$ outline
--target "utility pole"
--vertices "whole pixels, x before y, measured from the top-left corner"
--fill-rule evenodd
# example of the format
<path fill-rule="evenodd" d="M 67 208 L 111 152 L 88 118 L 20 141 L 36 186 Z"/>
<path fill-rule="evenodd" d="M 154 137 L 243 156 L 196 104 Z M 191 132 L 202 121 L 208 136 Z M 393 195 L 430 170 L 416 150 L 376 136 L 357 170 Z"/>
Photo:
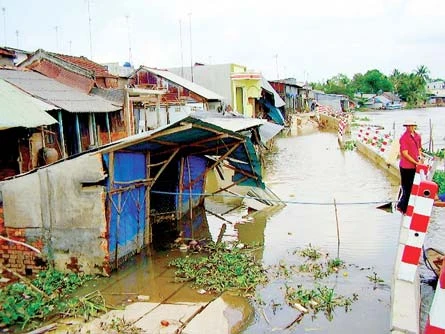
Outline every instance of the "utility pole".
<path fill-rule="evenodd" d="M 16 46 L 18 50 L 19 47 L 19 30 L 16 30 Z"/>
<path fill-rule="evenodd" d="M 59 50 L 58 37 L 58 26 L 55 26 L 54 29 L 55 29 L 56 37 L 56 52 L 60 51 Z"/>
<path fill-rule="evenodd" d="M 277 80 L 279 80 L 279 76 L 278 65 L 278 54 L 275 54 L 274 59 L 275 57 L 276 66 Z"/>
<path fill-rule="evenodd" d="M 180 18 L 179 21 L 179 25 L 180 41 L 180 45 L 181 63 L 181 77 L 184 77 L 184 70 L 183 55 L 183 51 L 182 34 L 182 23 Z"/>
<path fill-rule="evenodd" d="M 132 58 L 131 41 L 130 29 L 129 22 L 129 17 L 127 14 L 126 19 L 127 23 L 128 37 L 129 54 L 129 63 L 132 64 Z"/>
<path fill-rule="evenodd" d="M 69 55 L 72 55 L 72 40 L 70 40 L 69 43 Z"/>
<path fill-rule="evenodd" d="M 92 60 L 93 56 L 92 39 L 92 28 L 91 23 L 92 23 L 90 7 L 90 0 L 87 0 L 88 6 L 88 10 L 89 28 L 89 32 L 90 50 L 90 60 Z"/>
<path fill-rule="evenodd" d="M 189 15 L 189 24 L 190 42 L 190 53 L 191 71 L 191 79 L 192 83 L 194 81 L 193 68 L 193 59 L 192 48 L 193 50 L 192 43 L 192 35 L 191 18 L 192 14 L 191 12 L 187 15 Z"/>
<path fill-rule="evenodd" d="M 4 46 L 7 46 L 7 39 L 6 35 L 7 37 L 6 30 L 6 8 L 4 7 L 2 7 L 3 16 L 4 24 Z"/>

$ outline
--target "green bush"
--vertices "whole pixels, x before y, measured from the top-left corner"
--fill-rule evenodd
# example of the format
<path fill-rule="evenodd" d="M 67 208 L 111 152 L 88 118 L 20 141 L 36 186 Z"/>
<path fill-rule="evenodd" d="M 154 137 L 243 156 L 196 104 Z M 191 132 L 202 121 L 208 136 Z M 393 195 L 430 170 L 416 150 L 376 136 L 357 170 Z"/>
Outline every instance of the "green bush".
<path fill-rule="evenodd" d="M 438 171 L 436 170 L 433 177 L 433 181 L 437 184 L 439 188 L 438 192 L 442 194 L 443 193 L 445 192 L 445 171 Z"/>

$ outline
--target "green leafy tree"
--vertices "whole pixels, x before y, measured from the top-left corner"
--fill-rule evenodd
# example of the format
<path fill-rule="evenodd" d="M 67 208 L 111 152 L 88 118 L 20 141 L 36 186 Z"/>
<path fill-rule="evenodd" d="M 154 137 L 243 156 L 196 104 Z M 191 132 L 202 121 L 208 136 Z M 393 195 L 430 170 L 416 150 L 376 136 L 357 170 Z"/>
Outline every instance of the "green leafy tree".
<path fill-rule="evenodd" d="M 358 74 L 354 75 L 352 83 L 353 88 L 358 92 L 370 94 L 378 94 L 381 90 L 382 92 L 389 91 L 393 92 L 393 86 L 390 80 L 386 76 L 376 69 L 367 71 L 364 75 Z"/>
<path fill-rule="evenodd" d="M 351 85 L 351 81 L 346 75 L 342 74 L 338 74 L 327 81 L 325 86 L 324 89 L 325 93 L 330 94 L 337 94 L 346 95 L 350 97 L 353 97 L 354 91 Z"/>
<path fill-rule="evenodd" d="M 427 100 L 427 94 L 426 87 L 424 78 L 414 73 L 408 74 L 404 73 L 400 75 L 400 83 L 398 91 L 399 95 L 401 99 L 406 101 L 410 106 L 416 106 L 421 104 Z"/>

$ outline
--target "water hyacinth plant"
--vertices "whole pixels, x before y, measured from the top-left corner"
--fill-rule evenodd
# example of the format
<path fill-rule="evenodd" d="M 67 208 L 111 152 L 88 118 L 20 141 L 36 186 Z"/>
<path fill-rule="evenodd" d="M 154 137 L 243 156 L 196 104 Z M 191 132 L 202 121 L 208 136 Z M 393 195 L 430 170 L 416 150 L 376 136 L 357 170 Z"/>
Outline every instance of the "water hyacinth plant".
<path fill-rule="evenodd" d="M 249 249 L 229 245 L 225 243 L 207 245 L 204 253 L 192 256 L 177 258 L 169 263 L 168 265 L 176 268 L 176 279 L 180 281 L 191 281 L 196 286 L 206 290 L 206 291 L 218 293 L 229 290 L 238 290 L 246 293 L 255 289 L 258 284 L 262 284 L 267 281 L 267 277 L 261 264 L 254 257 Z"/>

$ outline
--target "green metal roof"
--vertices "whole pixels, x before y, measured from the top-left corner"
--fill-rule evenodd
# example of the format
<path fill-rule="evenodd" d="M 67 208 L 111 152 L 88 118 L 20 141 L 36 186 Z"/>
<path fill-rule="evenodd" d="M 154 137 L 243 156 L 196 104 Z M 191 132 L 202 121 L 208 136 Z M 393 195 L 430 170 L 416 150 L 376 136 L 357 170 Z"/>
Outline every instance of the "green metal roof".
<path fill-rule="evenodd" d="M 0 130 L 16 127 L 34 128 L 39 126 L 57 123 L 57 121 L 45 111 L 55 109 L 55 107 L 33 97 L 3 80 L 0 80 Z"/>
<path fill-rule="evenodd" d="M 195 155 L 219 157 L 228 154 L 225 160 L 234 169 L 235 173 L 233 180 L 241 185 L 252 185 L 263 187 L 262 177 L 261 164 L 250 138 L 246 137 L 241 134 L 201 120 L 192 116 L 188 116 L 176 122 L 149 132 L 145 132 L 140 134 L 125 138 L 108 146 L 99 151 L 106 153 L 119 150 L 134 151 L 150 151 L 161 160 L 167 155 L 176 149 L 180 149 L 180 155 Z"/>

